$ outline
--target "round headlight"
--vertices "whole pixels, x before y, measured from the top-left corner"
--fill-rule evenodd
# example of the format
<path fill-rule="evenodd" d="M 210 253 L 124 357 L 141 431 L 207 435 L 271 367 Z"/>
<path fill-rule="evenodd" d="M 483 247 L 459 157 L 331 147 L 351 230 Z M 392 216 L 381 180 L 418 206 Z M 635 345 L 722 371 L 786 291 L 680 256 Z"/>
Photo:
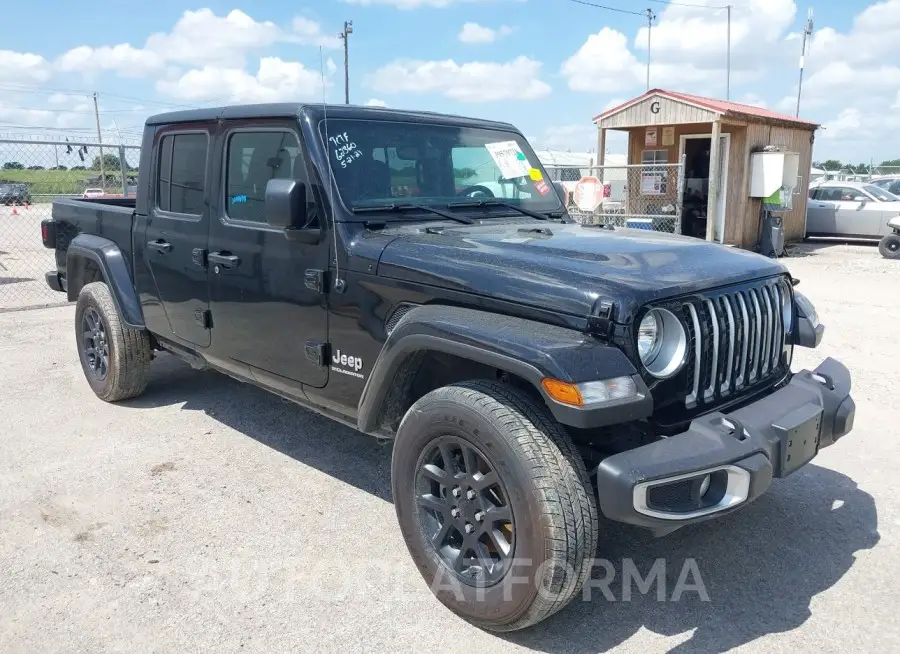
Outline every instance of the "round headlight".
<path fill-rule="evenodd" d="M 648 312 L 639 325 L 637 339 L 638 353 L 645 368 L 653 376 L 660 379 L 669 378 L 678 372 L 684 364 L 687 356 L 687 338 L 683 325 L 673 313 L 665 309 L 656 308 Z"/>
<path fill-rule="evenodd" d="M 654 312 L 650 311 L 643 319 L 640 324 L 638 331 L 638 350 L 642 363 L 652 359 L 660 344 L 660 335 L 659 323 Z"/>

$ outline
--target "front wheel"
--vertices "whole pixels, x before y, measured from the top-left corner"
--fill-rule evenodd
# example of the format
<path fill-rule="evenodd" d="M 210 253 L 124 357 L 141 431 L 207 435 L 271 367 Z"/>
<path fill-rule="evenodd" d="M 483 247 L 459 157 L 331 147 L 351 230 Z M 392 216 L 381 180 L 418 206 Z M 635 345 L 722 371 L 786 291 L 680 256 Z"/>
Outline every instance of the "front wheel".
<path fill-rule="evenodd" d="M 409 409 L 398 430 L 392 457 L 392 489 L 399 525 L 413 560 L 438 599 L 454 612 L 482 628 L 497 631 L 512 631 L 532 626 L 564 607 L 581 588 L 589 573 L 598 535 L 596 500 L 585 467 L 571 440 L 542 405 L 516 389 L 495 382 L 473 381 L 440 388 L 422 397 Z"/>
<path fill-rule="evenodd" d="M 895 232 L 882 238 L 879 244 L 879 251 L 882 256 L 888 259 L 900 259 L 900 234 Z"/>

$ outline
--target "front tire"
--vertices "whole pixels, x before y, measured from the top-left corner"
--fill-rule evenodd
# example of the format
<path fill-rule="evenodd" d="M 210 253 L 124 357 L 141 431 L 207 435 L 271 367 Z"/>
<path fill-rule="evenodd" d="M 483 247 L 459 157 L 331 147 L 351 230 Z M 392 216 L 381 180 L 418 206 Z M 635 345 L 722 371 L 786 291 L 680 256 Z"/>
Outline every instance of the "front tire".
<path fill-rule="evenodd" d="M 75 323 L 78 352 L 84 374 L 91 388 L 100 399 L 110 403 L 138 396 L 145 389 L 152 352 L 147 330 L 127 328 L 121 322 L 108 286 L 103 282 L 93 282 L 84 286 L 79 294 L 76 306 Z"/>
<path fill-rule="evenodd" d="M 422 397 L 407 412 L 398 430 L 392 457 L 392 488 L 396 512 L 407 547 L 419 570 L 440 601 L 457 614 L 480 627 L 495 631 L 514 631 L 534 625 L 564 607 L 581 588 L 589 574 L 598 539 L 598 518 L 594 493 L 583 462 L 570 438 L 542 405 L 518 390 L 495 382 L 473 381 L 440 388 Z"/>
<path fill-rule="evenodd" d="M 879 243 L 879 253 L 885 258 L 895 260 L 900 258 L 900 234 L 894 233 L 884 236 Z"/>

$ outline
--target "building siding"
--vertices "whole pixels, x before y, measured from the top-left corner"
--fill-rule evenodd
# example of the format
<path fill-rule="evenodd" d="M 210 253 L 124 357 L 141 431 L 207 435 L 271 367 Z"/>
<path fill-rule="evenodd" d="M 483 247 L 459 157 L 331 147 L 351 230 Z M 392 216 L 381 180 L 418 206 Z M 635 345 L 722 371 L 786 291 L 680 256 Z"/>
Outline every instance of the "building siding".
<path fill-rule="evenodd" d="M 710 123 L 718 117 L 717 113 L 685 103 L 658 96 L 652 96 L 636 104 L 601 120 L 599 124 L 600 128 L 616 129 L 652 125 L 665 125 L 695 123 Z M 653 102 L 659 102 L 659 112 L 654 114 L 650 108 Z"/>
<path fill-rule="evenodd" d="M 748 125 L 748 152 L 745 166 L 746 170 L 745 195 L 749 193 L 749 157 L 752 150 L 768 145 L 784 146 L 791 151 L 798 152 L 800 156 L 799 164 L 801 180 L 793 198 L 793 210 L 784 214 L 784 222 L 785 240 L 789 242 L 801 240 L 804 236 L 809 181 L 808 177 L 811 166 L 812 155 L 811 130 L 799 128 L 792 128 L 754 122 Z M 745 248 L 753 248 L 758 244 L 761 200 L 748 197 L 743 229 L 743 235 L 740 245 Z"/>

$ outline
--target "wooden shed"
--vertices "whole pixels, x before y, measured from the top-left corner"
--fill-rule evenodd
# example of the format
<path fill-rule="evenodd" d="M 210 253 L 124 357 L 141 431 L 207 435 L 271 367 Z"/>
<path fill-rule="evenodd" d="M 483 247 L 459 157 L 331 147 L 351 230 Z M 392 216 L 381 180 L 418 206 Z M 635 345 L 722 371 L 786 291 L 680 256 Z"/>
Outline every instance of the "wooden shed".
<path fill-rule="evenodd" d="M 598 131 L 599 163 L 603 166 L 607 129 L 628 132 L 627 162 L 632 165 L 674 164 L 683 161 L 685 166 L 683 197 L 688 206 L 701 206 L 705 211 L 705 227 L 698 219 L 700 233 L 705 232 L 707 239 L 747 248 L 756 246 L 759 236 L 761 200 L 749 197 L 751 153 L 767 146 L 778 146 L 799 154 L 799 169 L 801 173 L 792 195 L 792 209 L 783 213 L 785 236 L 787 242 L 804 238 L 809 179 L 805 172 L 810 170 L 816 123 L 777 113 L 763 108 L 658 89 L 653 89 L 638 97 L 602 113 L 594 118 Z M 683 233 L 692 233 L 690 224 L 683 223 Z M 629 188 L 629 193 L 642 193 L 642 188 Z M 672 201 L 677 191 L 667 190 Z M 683 222 L 692 220 L 683 214 Z"/>

